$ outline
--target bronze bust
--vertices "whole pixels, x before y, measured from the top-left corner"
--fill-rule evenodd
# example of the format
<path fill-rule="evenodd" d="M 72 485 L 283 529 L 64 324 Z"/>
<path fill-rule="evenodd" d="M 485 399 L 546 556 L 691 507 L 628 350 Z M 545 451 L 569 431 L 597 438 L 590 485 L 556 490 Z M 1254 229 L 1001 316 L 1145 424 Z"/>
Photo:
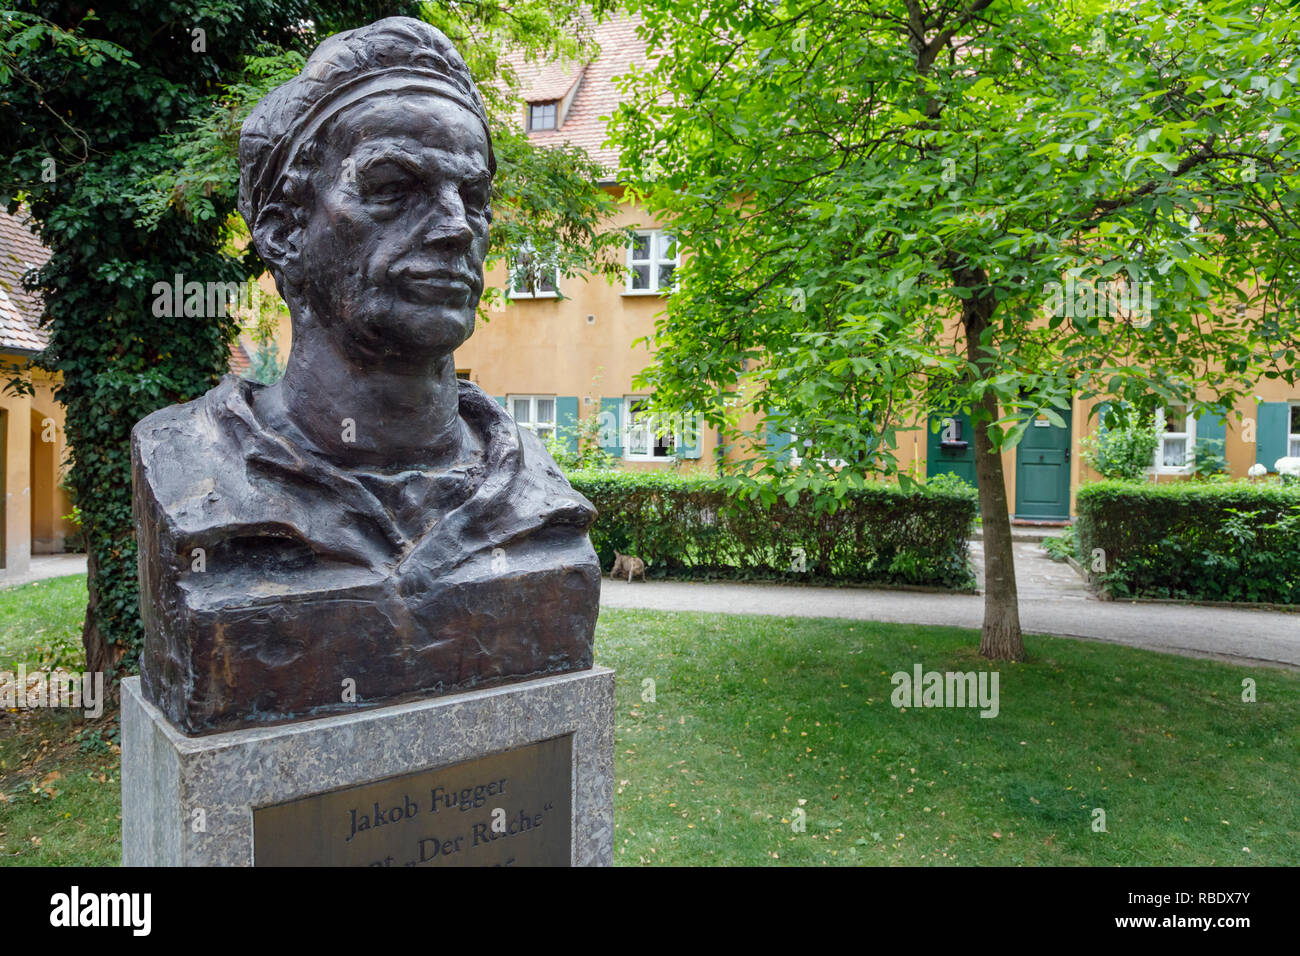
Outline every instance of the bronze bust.
<path fill-rule="evenodd" d="M 191 734 L 321 715 L 356 707 L 590 667 L 601 574 L 587 534 L 595 509 L 567 483 L 538 439 L 475 385 L 456 379 L 453 350 L 472 334 L 488 244 L 493 155 L 484 107 L 462 59 L 442 33 L 414 19 L 391 18 L 329 38 L 311 56 L 301 74 L 263 98 L 241 128 L 239 209 L 291 312 L 294 338 L 284 379 L 266 387 L 228 376 L 201 399 L 155 412 L 136 425 L 131 438 L 144 641 L 143 691 L 178 727 Z"/>

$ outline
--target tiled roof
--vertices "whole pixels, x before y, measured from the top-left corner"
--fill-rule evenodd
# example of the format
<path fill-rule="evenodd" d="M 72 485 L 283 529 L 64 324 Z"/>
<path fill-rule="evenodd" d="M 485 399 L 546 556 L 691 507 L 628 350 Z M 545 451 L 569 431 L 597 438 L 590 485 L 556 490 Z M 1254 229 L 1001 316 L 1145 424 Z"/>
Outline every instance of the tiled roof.
<path fill-rule="evenodd" d="M 20 208 L 18 216 L 11 216 L 0 207 L 0 350 L 9 351 L 34 352 L 44 349 L 48 341 L 48 333 L 37 326 L 42 312 L 40 297 L 23 290 L 21 283 L 22 275 L 30 269 L 43 265 L 49 257 L 49 252 L 29 229 L 26 212 Z"/>
<path fill-rule="evenodd" d="M 574 85 L 582 79 L 584 71 L 582 64 L 575 64 L 556 64 L 534 65 L 529 67 L 529 76 L 525 90 L 524 99 L 528 102 L 542 102 L 562 99 Z"/>
<path fill-rule="evenodd" d="M 641 18 L 634 16 L 622 16 L 594 26 L 593 35 L 600 48 L 599 55 L 584 67 L 576 63 L 563 66 L 553 64 L 525 63 L 521 57 L 510 60 L 520 80 L 524 100 L 533 102 L 562 99 L 576 79 L 580 84 L 563 122 L 559 129 L 530 133 L 530 139 L 542 145 L 569 143 L 581 147 L 612 176 L 619 166 L 617 150 L 605 148 L 606 124 L 603 118 L 611 115 L 622 98 L 612 79 L 628 72 L 631 66 L 644 67 L 648 62 L 644 41 L 635 34 Z M 524 118 L 521 111 L 519 122 L 523 128 Z"/>
<path fill-rule="evenodd" d="M 230 354 L 228 366 L 230 372 L 242 376 L 251 369 L 251 361 L 248 353 L 242 342 L 237 339 L 230 346 Z"/>

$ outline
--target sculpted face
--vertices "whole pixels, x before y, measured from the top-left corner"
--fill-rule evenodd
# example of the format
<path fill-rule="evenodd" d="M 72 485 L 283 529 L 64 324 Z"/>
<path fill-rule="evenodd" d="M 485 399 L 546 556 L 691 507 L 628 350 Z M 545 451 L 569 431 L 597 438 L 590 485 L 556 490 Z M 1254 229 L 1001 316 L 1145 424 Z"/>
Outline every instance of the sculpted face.
<path fill-rule="evenodd" d="M 470 336 L 483 283 L 482 269 L 488 246 L 490 183 L 487 139 L 480 120 L 461 106 L 436 94 L 407 93 L 373 97 L 343 111 L 325 131 L 326 144 L 312 178 L 314 201 L 302 235 L 301 255 L 304 266 L 304 292 L 321 329 L 345 348 L 412 364 L 447 355 Z"/>

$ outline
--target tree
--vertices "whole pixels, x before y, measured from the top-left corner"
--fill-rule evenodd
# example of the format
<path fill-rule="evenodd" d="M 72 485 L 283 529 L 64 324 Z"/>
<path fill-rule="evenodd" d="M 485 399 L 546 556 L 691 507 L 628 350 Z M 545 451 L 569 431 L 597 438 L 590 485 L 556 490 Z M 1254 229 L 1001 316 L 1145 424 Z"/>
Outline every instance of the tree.
<path fill-rule="evenodd" d="M 742 425 L 756 412 L 819 450 L 796 470 L 767 444 L 732 479 L 762 498 L 808 487 L 833 507 L 835 490 L 874 470 L 893 472 L 898 433 L 928 410 L 971 413 L 984 532 L 987 586 L 980 652 L 995 660 L 1023 658 L 1002 455 L 1040 414 L 1059 427 L 1072 396 L 1186 402 L 1194 413 L 1224 408 L 1263 375 L 1295 380 L 1300 133 L 1295 110 L 1297 13 L 1237 0 L 1152 0 L 1043 4 L 1011 0 L 917 0 L 888 4 L 856 0 L 717 0 L 705 12 L 675 0 L 643 0 L 644 34 L 658 64 L 624 79 L 628 94 L 612 130 L 637 197 L 672 227 L 689 254 L 654 338 L 655 362 L 643 379 L 665 411 L 693 409 L 737 440 L 762 438 Z"/>
<path fill-rule="evenodd" d="M 9 210 L 25 203 L 52 257 L 27 283 L 42 294 L 51 343 L 35 363 L 63 377 L 56 397 L 64 404 L 72 463 L 68 484 L 82 521 L 89 554 L 89 602 L 83 633 L 89 670 L 131 667 L 140 647 L 135 529 L 132 521 L 129 436 L 134 423 L 157 408 L 201 396 L 225 371 L 236 321 L 225 309 L 158 309 L 155 285 L 160 282 L 240 283 L 264 270 L 253 249 L 240 244 L 235 210 L 238 124 L 260 95 L 300 67 L 304 57 L 327 35 L 391 15 L 425 15 L 456 40 L 479 78 L 500 59 L 503 38 L 528 34 L 534 51 L 578 49 L 582 16 L 578 3 L 497 5 L 305 0 L 210 0 L 194 9 L 165 0 L 125 0 L 94 12 L 78 2 L 23 2 L 0 13 L 0 120 L 8 136 L 0 171 Z M 522 194 L 513 219 L 504 200 L 498 241 L 540 223 L 557 236 L 560 258 L 570 265 L 582 259 L 573 247 L 598 245 L 588 216 L 604 202 L 593 180 L 573 176 L 581 156 L 525 153 L 519 136 L 501 132 L 497 148 Z M 548 200 L 546 189 L 568 187 Z"/>

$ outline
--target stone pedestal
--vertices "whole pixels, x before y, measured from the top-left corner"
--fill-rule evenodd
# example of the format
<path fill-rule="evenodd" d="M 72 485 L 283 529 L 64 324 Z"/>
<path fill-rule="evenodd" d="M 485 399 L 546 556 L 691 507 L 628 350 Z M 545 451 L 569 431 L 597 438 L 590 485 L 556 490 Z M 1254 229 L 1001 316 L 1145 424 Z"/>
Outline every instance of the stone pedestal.
<path fill-rule="evenodd" d="M 613 847 L 613 758 L 614 672 L 596 667 L 553 677 L 278 726 L 191 737 L 181 734 L 140 692 L 138 677 L 122 684 L 122 808 L 124 865 L 611 865 Z"/>

